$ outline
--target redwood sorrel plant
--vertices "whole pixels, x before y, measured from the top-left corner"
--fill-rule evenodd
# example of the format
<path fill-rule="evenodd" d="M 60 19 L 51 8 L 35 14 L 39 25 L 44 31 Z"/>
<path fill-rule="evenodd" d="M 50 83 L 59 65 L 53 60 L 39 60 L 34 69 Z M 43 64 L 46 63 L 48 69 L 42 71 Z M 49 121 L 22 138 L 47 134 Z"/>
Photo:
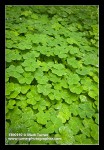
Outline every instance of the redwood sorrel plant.
<path fill-rule="evenodd" d="M 98 6 L 21 6 L 16 6 L 10 5 L 5 7 L 6 11 L 5 23 L 6 45 L 6 67 L 5 84 L 6 92 L 5 90 L 6 100 L 5 110 L 6 122 L 6 144 L 25 144 L 29 145 L 34 144 L 62 144 L 73 145 L 80 144 L 99 144 L 99 106 L 98 95 L 99 73 L 98 66 L 99 68 L 98 59 L 99 55 L 98 50 Z M 27 140 L 20 140 L 20 134 L 25 135 L 31 134 L 36 134 L 35 139 Z M 11 136 L 9 135 L 12 134 L 19 138 L 16 140 L 10 140 Z M 44 139 L 46 134 L 48 140 Z M 44 138 L 40 141 L 38 137 Z"/>

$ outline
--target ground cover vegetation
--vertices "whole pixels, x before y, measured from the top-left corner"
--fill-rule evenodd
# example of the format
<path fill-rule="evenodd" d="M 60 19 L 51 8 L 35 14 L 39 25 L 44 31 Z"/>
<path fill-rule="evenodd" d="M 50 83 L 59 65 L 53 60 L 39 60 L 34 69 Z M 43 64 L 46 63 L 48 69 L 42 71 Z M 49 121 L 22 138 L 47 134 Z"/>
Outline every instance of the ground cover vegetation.
<path fill-rule="evenodd" d="M 99 144 L 99 106 L 98 93 L 99 75 L 98 66 L 99 68 L 98 60 L 99 56 L 98 49 L 98 6 L 84 6 L 86 5 L 78 6 L 10 6 L 6 6 L 5 29 L 6 44 L 5 57 L 6 62 L 5 81 L 5 92 L 6 98 L 5 103 L 6 125 L 5 123 L 6 131 L 6 144 L 45 144 L 49 145 L 54 144 L 65 144 L 69 145 L 84 144 Z M 31 133 L 48 134 L 48 138 L 61 138 L 61 140 L 41 140 L 43 141 L 35 140 L 8 140 L 9 133 Z"/>

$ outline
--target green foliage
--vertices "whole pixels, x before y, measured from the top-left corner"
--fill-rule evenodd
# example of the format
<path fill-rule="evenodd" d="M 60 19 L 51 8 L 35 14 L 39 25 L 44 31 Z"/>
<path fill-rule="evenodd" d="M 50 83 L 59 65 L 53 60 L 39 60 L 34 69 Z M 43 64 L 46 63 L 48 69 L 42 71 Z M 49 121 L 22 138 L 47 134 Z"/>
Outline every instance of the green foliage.
<path fill-rule="evenodd" d="M 5 85 L 6 107 L 5 111 L 6 119 L 6 125 L 5 129 L 6 133 L 6 144 L 11 145 L 17 145 L 24 144 L 28 145 L 35 144 L 44 144 L 48 145 L 55 144 L 65 145 L 98 144 L 99 142 L 99 100 L 98 98 L 99 94 L 98 90 L 99 78 L 99 66 L 98 57 L 99 59 L 98 46 L 99 39 L 98 36 L 98 7 L 96 6 L 54 6 L 18 6 L 8 5 L 6 8 L 6 21 L 5 25 L 6 41 L 6 52 Z M 43 134 L 47 134 L 47 138 L 51 138 L 54 140 L 44 140 L 46 139 L 38 140 L 9 140 L 9 133 L 36 134 L 35 138 L 45 138 Z"/>
<path fill-rule="evenodd" d="M 59 129 L 59 134 L 56 134 L 55 137 L 60 137 L 61 139 L 61 141 L 57 141 L 56 140 L 57 144 L 66 145 L 72 145 L 73 144 L 75 140 L 73 134 L 73 133 L 70 129 L 69 127 L 65 126 L 61 126 Z"/>

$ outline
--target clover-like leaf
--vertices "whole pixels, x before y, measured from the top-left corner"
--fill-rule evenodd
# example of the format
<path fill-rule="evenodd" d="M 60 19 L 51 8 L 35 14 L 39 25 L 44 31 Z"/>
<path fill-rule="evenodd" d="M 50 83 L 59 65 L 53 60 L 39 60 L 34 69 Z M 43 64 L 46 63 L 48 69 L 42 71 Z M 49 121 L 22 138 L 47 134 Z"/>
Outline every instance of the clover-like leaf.
<path fill-rule="evenodd" d="M 6 40 L 6 46 L 9 50 L 9 48 L 13 48 L 13 44 L 15 43 L 11 40 Z"/>
<path fill-rule="evenodd" d="M 69 93 L 67 97 L 65 98 L 65 102 L 69 104 L 72 104 L 74 102 L 72 101 L 77 101 L 78 99 L 78 98 L 77 94 L 73 93 Z"/>
<path fill-rule="evenodd" d="M 87 101 L 87 97 L 84 95 L 80 95 L 80 101 L 82 102 L 86 102 Z"/>
<path fill-rule="evenodd" d="M 7 106 L 9 109 L 13 109 L 15 104 L 16 104 L 16 101 L 14 100 L 9 100 L 9 102 Z"/>
<path fill-rule="evenodd" d="M 58 30 L 62 27 L 61 24 L 57 23 L 54 23 L 52 26 L 53 29 Z"/>
<path fill-rule="evenodd" d="M 68 124 L 69 128 L 72 130 L 74 135 L 76 135 L 80 130 L 83 126 L 80 118 L 76 117 L 71 117 Z"/>
<path fill-rule="evenodd" d="M 56 116 L 52 115 L 54 116 L 51 116 L 50 120 L 52 121 L 48 121 L 46 125 L 46 126 L 48 133 L 54 133 L 54 132 L 58 133 L 59 126 L 60 127 L 63 125 L 61 119 L 60 118 L 56 118 Z"/>
<path fill-rule="evenodd" d="M 27 40 L 28 41 L 24 40 L 26 41 L 23 41 L 19 43 L 18 43 L 17 47 L 19 48 L 17 49 L 24 50 L 31 49 L 32 47 L 32 43 L 31 45 L 30 41 Z"/>
<path fill-rule="evenodd" d="M 25 83 L 29 84 L 33 81 L 34 77 L 31 72 L 27 72 L 29 73 L 25 72 L 22 74 L 24 75 L 19 78 L 19 83 L 24 84 Z"/>
<path fill-rule="evenodd" d="M 69 128 L 68 126 L 61 126 L 59 129 L 59 134 L 57 134 L 56 133 L 55 138 L 60 138 L 60 140 L 57 140 L 56 143 L 59 144 L 63 145 L 67 144 L 68 145 L 72 145 L 73 144 L 75 140 L 73 134 L 73 133 Z"/>
<path fill-rule="evenodd" d="M 78 135 L 75 135 L 75 140 L 77 141 L 76 144 L 91 144 L 92 143 L 91 139 L 87 139 L 86 135 L 82 134 Z"/>
<path fill-rule="evenodd" d="M 85 118 L 87 116 L 89 118 L 91 118 L 95 112 L 91 105 L 87 102 L 83 104 L 79 104 L 79 114 L 81 118 Z"/>
<path fill-rule="evenodd" d="M 36 114 L 37 120 L 38 123 L 43 125 L 47 124 L 47 121 L 50 120 L 50 114 L 49 113 L 45 113 L 42 111 L 41 111 Z"/>
<path fill-rule="evenodd" d="M 33 72 L 37 69 L 35 68 L 38 68 L 38 65 L 36 61 L 34 60 L 36 59 L 27 59 L 22 63 L 23 64 L 21 65 L 25 67 L 25 71 L 29 71 Z"/>
<path fill-rule="evenodd" d="M 73 85 L 69 85 L 69 88 L 72 93 L 80 94 L 83 90 L 83 88 L 80 84 L 77 84 Z"/>
<path fill-rule="evenodd" d="M 30 85 L 23 85 L 21 88 L 21 93 L 26 94 L 29 89 L 30 89 Z"/>
<path fill-rule="evenodd" d="M 23 100 L 24 101 L 20 101 L 16 102 L 16 105 L 20 107 L 21 108 L 25 108 L 27 106 L 27 102 Z"/>
<path fill-rule="evenodd" d="M 67 38 L 67 42 L 70 44 L 74 44 L 79 45 L 78 41 L 77 41 L 73 38 Z"/>
<path fill-rule="evenodd" d="M 83 59 L 85 65 L 90 65 L 90 64 L 95 66 L 98 65 L 98 59 L 96 54 L 88 54 L 90 55 L 85 55 Z M 93 58 L 93 59 L 92 60 L 92 58 Z"/>
<path fill-rule="evenodd" d="M 34 133 L 32 134 L 36 133 L 39 133 L 39 131 L 41 128 L 41 126 L 37 123 L 32 121 L 31 124 L 31 125 L 28 129 L 29 134 L 30 133 Z M 32 122 L 33 122 L 33 123 L 32 124 Z"/>
<path fill-rule="evenodd" d="M 29 98 L 28 100 L 27 98 L 27 103 L 33 105 L 34 105 L 36 104 L 36 100 L 33 98 Z"/>
<path fill-rule="evenodd" d="M 28 121 L 31 120 L 35 120 L 36 119 L 36 115 L 35 115 L 33 110 L 29 107 L 25 107 L 21 110 L 23 110 L 22 119 L 21 117 L 22 122 Z"/>
<path fill-rule="evenodd" d="M 14 84 L 14 90 L 10 95 L 11 98 L 16 98 L 18 94 L 19 94 L 21 90 L 21 86 L 18 84 Z"/>
<path fill-rule="evenodd" d="M 31 18 L 35 19 L 36 21 L 38 19 L 38 15 L 36 14 L 31 14 Z"/>
<path fill-rule="evenodd" d="M 99 114 L 97 113 L 95 114 L 94 115 L 96 125 L 97 124 L 99 124 Z"/>
<path fill-rule="evenodd" d="M 42 99 L 39 100 L 41 101 L 36 102 L 33 98 L 33 102 L 32 105 L 34 105 L 33 108 L 34 110 L 37 109 L 40 111 L 43 110 L 45 110 L 47 105 L 46 101 Z"/>
<path fill-rule="evenodd" d="M 99 135 L 99 128 L 97 124 L 93 124 L 91 127 L 91 131 L 92 129 L 91 134 L 91 135 L 94 139 L 98 141 Z"/>
<path fill-rule="evenodd" d="M 72 74 L 68 75 L 68 79 L 67 77 L 68 83 L 69 85 L 78 84 L 80 80 L 80 77 L 76 74 Z"/>
<path fill-rule="evenodd" d="M 84 67 L 77 69 L 76 72 L 81 75 L 85 75 L 90 73 L 91 68 L 85 67 Z"/>
<path fill-rule="evenodd" d="M 69 46 L 68 46 L 70 54 L 76 54 L 80 52 L 78 47 L 75 47 L 71 45 Z"/>
<path fill-rule="evenodd" d="M 47 76 L 42 76 L 44 77 L 39 76 L 36 78 L 38 83 L 41 84 L 47 84 L 47 83 L 49 79 L 48 80 Z"/>
<path fill-rule="evenodd" d="M 60 77 L 59 77 L 55 74 L 50 73 L 49 76 L 49 80 L 55 83 L 60 82 Z"/>
<path fill-rule="evenodd" d="M 33 59 L 36 60 L 34 59 L 40 55 L 39 52 L 38 52 L 35 50 L 32 51 L 23 55 L 23 58 L 27 60 L 28 59 Z"/>
<path fill-rule="evenodd" d="M 71 112 L 69 110 L 68 105 L 63 104 L 59 111 L 58 116 L 56 116 L 62 120 L 62 123 L 65 123 L 67 119 L 68 120 L 71 116 Z"/>
<path fill-rule="evenodd" d="M 32 12 L 30 10 L 26 11 L 28 10 L 24 11 L 21 13 L 21 15 L 28 16 L 32 14 Z"/>
<path fill-rule="evenodd" d="M 76 59 L 75 57 L 70 57 L 72 58 L 67 58 L 67 63 L 74 68 L 78 68 L 79 67 L 79 63 Z"/>
<path fill-rule="evenodd" d="M 38 84 L 37 87 L 37 89 L 39 93 L 43 93 L 43 95 L 48 95 L 51 91 L 51 84 L 48 84 L 44 85 Z"/>
<path fill-rule="evenodd" d="M 82 133 L 82 134 L 86 135 L 88 137 L 92 136 L 90 134 L 90 128 L 84 127 L 84 126 L 80 129 Z"/>
<path fill-rule="evenodd" d="M 95 123 L 93 122 L 95 121 L 90 118 L 85 118 L 82 122 L 85 127 L 86 128 L 90 128 L 91 130 L 91 126 Z"/>
<path fill-rule="evenodd" d="M 61 94 L 59 90 L 55 90 L 53 91 L 54 99 L 59 100 L 61 100 Z"/>
<path fill-rule="evenodd" d="M 6 49 L 6 62 L 11 62 L 13 60 L 21 60 L 22 58 L 22 56 L 18 53 L 20 52 L 16 50 L 12 50 Z"/>
<path fill-rule="evenodd" d="M 6 95 L 10 95 L 11 92 L 14 91 L 14 83 L 7 83 L 6 86 Z"/>
<path fill-rule="evenodd" d="M 52 67 L 52 72 L 57 75 L 59 76 L 66 75 L 66 71 L 63 65 L 61 64 L 55 64 L 53 69 Z"/>
<path fill-rule="evenodd" d="M 96 97 L 97 95 L 98 97 L 98 89 L 96 88 L 94 89 L 92 89 L 92 90 L 88 92 L 88 94 L 90 97 L 95 99 Z"/>
<path fill-rule="evenodd" d="M 79 108 L 78 103 L 75 103 L 75 102 L 71 104 L 69 108 L 72 115 L 73 114 L 75 116 L 77 116 L 79 112 Z"/>
<path fill-rule="evenodd" d="M 81 83 L 83 87 L 83 89 L 88 91 L 90 89 L 91 90 L 89 86 L 90 85 L 91 86 L 92 85 L 92 81 L 90 77 L 85 77 L 81 79 Z"/>

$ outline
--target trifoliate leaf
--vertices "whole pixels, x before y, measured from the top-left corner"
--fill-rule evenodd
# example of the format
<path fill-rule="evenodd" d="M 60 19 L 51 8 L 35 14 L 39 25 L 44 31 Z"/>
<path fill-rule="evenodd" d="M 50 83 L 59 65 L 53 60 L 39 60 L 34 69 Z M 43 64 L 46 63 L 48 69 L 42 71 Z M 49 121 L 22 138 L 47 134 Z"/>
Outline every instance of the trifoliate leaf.
<path fill-rule="evenodd" d="M 72 103 L 69 108 L 72 115 L 73 114 L 75 116 L 77 116 L 79 112 L 79 107 L 77 103 Z"/>
<path fill-rule="evenodd" d="M 75 57 L 70 57 L 72 58 L 67 58 L 67 63 L 74 68 L 78 68 L 79 67 L 79 63 L 76 59 Z"/>
<path fill-rule="evenodd" d="M 55 83 L 60 82 L 60 77 L 57 76 L 57 75 L 50 73 L 49 76 L 49 80 Z"/>
<path fill-rule="evenodd" d="M 79 48 L 72 46 L 68 46 L 70 54 L 76 54 L 80 52 L 79 49 Z"/>
<path fill-rule="evenodd" d="M 27 59 L 22 63 L 22 67 L 23 65 L 25 67 L 25 71 L 29 71 L 33 72 L 37 69 L 35 68 L 38 68 L 38 66 L 37 62 L 33 59 Z"/>
<path fill-rule="evenodd" d="M 90 65 L 90 64 L 95 66 L 98 65 L 98 59 L 96 54 L 92 54 L 88 55 L 85 55 L 83 59 L 85 65 Z M 93 58 L 93 59 L 92 60 L 92 58 Z"/>
<path fill-rule="evenodd" d="M 24 73 L 24 71 L 22 67 L 23 66 L 17 66 L 16 69 L 17 72 L 20 73 Z"/>
<path fill-rule="evenodd" d="M 34 14 L 32 14 L 31 17 L 32 18 L 36 20 L 38 19 L 38 15 Z"/>
<path fill-rule="evenodd" d="M 56 138 L 60 138 L 60 140 L 57 140 L 56 143 L 59 144 L 63 145 L 67 144 L 68 145 L 72 145 L 73 144 L 75 140 L 74 139 L 73 133 L 70 129 L 69 127 L 65 126 L 61 126 L 59 129 L 59 133 L 61 134 L 56 134 L 55 136 Z"/>
<path fill-rule="evenodd" d="M 14 100 L 9 100 L 9 101 L 8 105 L 7 105 L 9 109 L 13 109 L 15 104 L 16 104 L 16 101 Z"/>
<path fill-rule="evenodd" d="M 29 98 L 28 100 L 27 98 L 27 103 L 33 105 L 37 104 L 36 103 L 35 99 L 33 98 Z"/>
<path fill-rule="evenodd" d="M 80 84 L 77 84 L 73 85 L 69 85 L 69 88 L 72 93 L 80 94 L 83 90 L 83 88 Z"/>
<path fill-rule="evenodd" d="M 7 49 L 6 52 L 6 62 L 10 62 L 14 60 L 21 60 L 22 56 L 18 53 L 20 52 L 16 50 L 11 50 Z"/>
<path fill-rule="evenodd" d="M 90 91 L 89 90 L 88 94 L 90 97 L 95 99 L 96 97 L 97 95 L 98 97 L 98 89 L 95 89 Z"/>
<path fill-rule="evenodd" d="M 68 121 L 71 116 L 71 114 L 69 110 L 68 105 L 63 104 L 59 111 L 58 116 L 56 116 L 62 120 L 62 123 L 65 123 L 66 121 L 67 119 Z"/>
<path fill-rule="evenodd" d="M 63 80 L 60 80 L 60 86 L 66 88 L 68 88 L 68 84 L 66 80 L 65 79 L 61 79 Z"/>
<path fill-rule="evenodd" d="M 13 44 L 15 43 L 11 40 L 6 40 L 6 46 L 9 50 L 9 48 L 13 48 Z"/>
<path fill-rule="evenodd" d="M 85 75 L 90 73 L 90 68 L 86 67 L 84 67 L 77 69 L 76 72 L 81 75 Z"/>
<path fill-rule="evenodd" d="M 33 106 L 34 104 L 33 108 L 34 110 L 37 109 L 40 111 L 43 110 L 45 110 L 47 105 L 45 100 L 42 99 L 38 102 L 37 102 L 33 99 L 34 100 L 32 104 Z"/>
<path fill-rule="evenodd" d="M 80 101 L 82 102 L 86 102 L 87 101 L 87 97 L 83 95 L 80 95 Z"/>
<path fill-rule="evenodd" d="M 14 91 L 14 83 L 7 83 L 6 86 L 6 95 L 10 95 L 11 92 Z"/>
<path fill-rule="evenodd" d="M 78 100 L 78 96 L 74 93 L 69 93 L 69 95 L 65 98 L 65 102 L 69 104 L 72 104 L 74 102 L 72 101 L 77 101 Z"/>
<path fill-rule="evenodd" d="M 99 114 L 97 113 L 95 114 L 94 115 L 96 125 L 97 124 L 99 124 Z"/>
<path fill-rule="evenodd" d="M 39 133 L 39 131 L 41 128 L 41 127 L 38 123 L 34 122 L 35 123 L 31 123 L 31 125 L 28 129 L 29 134 L 30 133 L 34 133 L 32 134 L 36 133 Z"/>
<path fill-rule="evenodd" d="M 49 79 L 48 80 L 47 76 L 42 76 L 44 77 L 39 76 L 37 77 L 36 78 L 38 83 L 41 84 L 47 84 L 47 83 Z"/>
<path fill-rule="evenodd" d="M 38 52 L 34 50 L 30 52 L 23 55 L 23 58 L 27 60 L 27 59 L 31 59 L 36 60 L 34 59 L 40 55 L 39 52 Z"/>
<path fill-rule="evenodd" d="M 79 104 L 79 114 L 81 118 L 85 118 L 87 116 L 89 118 L 91 118 L 95 112 L 91 105 L 87 102 L 83 104 Z"/>
<path fill-rule="evenodd" d="M 69 85 L 78 84 L 80 80 L 80 77 L 76 74 L 72 74 L 68 75 L 68 76 L 67 80 Z"/>
<path fill-rule="evenodd" d="M 52 67 L 52 73 L 53 73 L 59 76 L 66 75 L 66 72 L 64 66 L 61 64 L 55 64 L 53 69 Z"/>
<path fill-rule="evenodd" d="M 74 135 L 76 135 L 80 130 L 83 126 L 80 118 L 76 117 L 71 117 L 68 124 L 69 128 L 72 130 Z"/>
<path fill-rule="evenodd" d="M 34 77 L 31 72 L 27 72 L 29 73 L 25 72 L 24 71 L 23 76 L 21 76 L 20 80 L 19 78 L 19 83 L 23 84 L 24 83 L 30 84 L 34 78 Z"/>
<path fill-rule="evenodd" d="M 88 144 L 89 144 L 89 140 L 88 143 L 85 142 L 87 142 L 86 139 L 87 139 L 86 136 L 87 135 L 81 134 L 77 135 L 75 135 L 75 142 L 76 140 L 78 144 L 84 144 L 82 143 Z"/>
<path fill-rule="evenodd" d="M 37 89 L 39 93 L 43 93 L 43 95 L 48 95 L 51 91 L 51 84 L 42 85 L 38 84 L 37 87 Z"/>
<path fill-rule="evenodd" d="M 14 92 L 10 94 L 10 98 L 16 98 L 20 92 L 16 91 L 14 91 Z"/>
<path fill-rule="evenodd" d="M 35 120 L 36 119 L 36 115 L 34 115 L 34 111 L 29 107 L 24 107 L 23 110 L 22 118 L 21 119 L 23 122 L 31 120 Z"/>
<path fill-rule="evenodd" d="M 60 118 L 56 118 L 56 116 L 52 115 L 54 116 L 51 116 L 50 120 L 52 121 L 48 121 L 46 125 L 48 132 L 51 133 L 56 132 L 57 134 L 59 127 L 63 126 L 62 125 L 62 122 Z"/>
<path fill-rule="evenodd" d="M 29 89 L 30 89 L 30 85 L 25 85 L 21 87 L 21 93 L 26 94 Z"/>
<path fill-rule="evenodd" d="M 22 108 L 25 108 L 27 106 L 27 102 L 25 101 L 19 101 L 15 104 L 18 106 Z"/>
<path fill-rule="evenodd" d="M 91 128 L 91 127 L 94 123 L 94 121 L 90 118 L 85 118 L 82 122 L 86 129 L 87 128 Z"/>
<path fill-rule="evenodd" d="M 32 47 L 32 43 L 31 45 L 30 41 L 27 40 L 28 41 L 24 40 L 26 41 L 23 41 L 19 43 L 18 43 L 17 47 L 19 48 L 17 49 L 24 50 L 31 49 Z"/>
<path fill-rule="evenodd" d="M 99 129 L 97 124 L 93 124 L 91 127 L 92 132 L 91 130 L 91 136 L 96 140 L 100 139 L 99 138 L 98 136 L 99 136 L 98 132 L 99 134 Z"/>
<path fill-rule="evenodd" d="M 50 120 L 50 114 L 49 113 L 45 113 L 42 111 L 40 111 L 40 112 L 36 114 L 37 120 L 38 123 L 43 125 L 47 124 L 47 121 Z"/>
<path fill-rule="evenodd" d="M 61 100 L 61 94 L 59 90 L 55 90 L 53 91 L 54 97 L 54 99 L 59 100 Z"/>
<path fill-rule="evenodd" d="M 98 83 L 99 81 L 98 76 L 95 76 L 93 77 L 94 81 Z"/>
<path fill-rule="evenodd" d="M 77 41 L 73 38 L 67 38 L 67 42 L 70 44 L 74 44 L 79 45 L 78 41 Z"/>
<path fill-rule="evenodd" d="M 82 134 L 87 135 L 85 136 L 90 137 L 90 129 L 89 128 L 85 128 L 84 126 L 80 129 L 82 133 Z"/>
<path fill-rule="evenodd" d="M 26 16 L 30 16 L 32 13 L 30 10 L 28 11 L 24 11 L 20 14 Z"/>

